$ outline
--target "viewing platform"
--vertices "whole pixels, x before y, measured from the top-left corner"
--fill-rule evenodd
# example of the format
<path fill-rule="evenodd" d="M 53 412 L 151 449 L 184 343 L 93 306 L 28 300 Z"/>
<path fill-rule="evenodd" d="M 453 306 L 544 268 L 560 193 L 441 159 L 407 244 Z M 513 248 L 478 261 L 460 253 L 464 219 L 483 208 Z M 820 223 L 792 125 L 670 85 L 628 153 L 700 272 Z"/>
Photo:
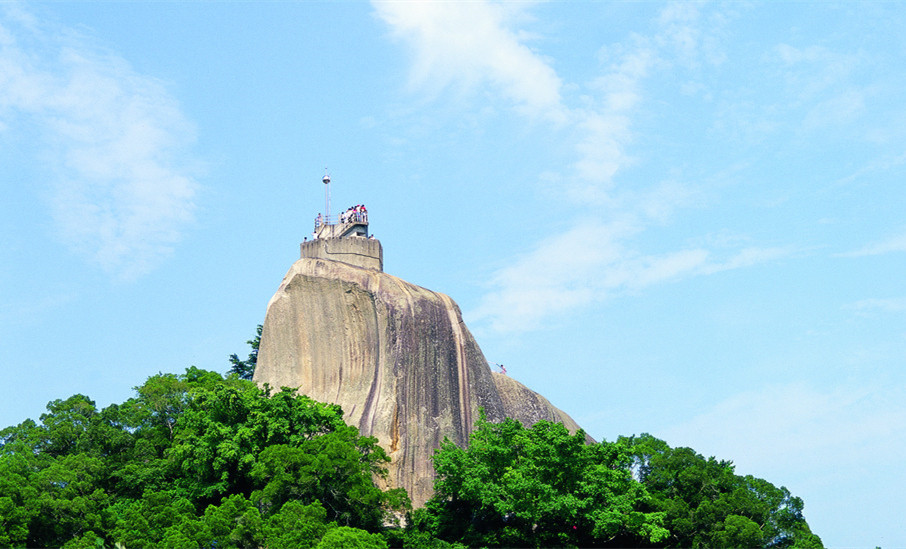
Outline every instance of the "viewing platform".
<path fill-rule="evenodd" d="M 339 238 L 353 236 L 368 238 L 368 214 L 366 209 L 358 210 L 351 208 L 337 215 L 338 223 L 330 223 L 331 217 L 323 218 L 320 213 L 315 220 L 313 236 L 314 239 L 325 238 L 330 238 L 334 237 Z M 356 206 L 355 208 L 364 208 L 364 206 Z"/>
<path fill-rule="evenodd" d="M 336 216 L 338 223 L 331 223 L 331 215 L 324 217 L 320 214 L 316 217 L 312 238 L 300 244 L 301 258 L 317 258 L 343 262 L 354 266 L 383 272 L 383 260 L 382 247 L 379 241 L 368 233 L 368 213 L 364 206 L 360 205 L 348 209 Z"/>

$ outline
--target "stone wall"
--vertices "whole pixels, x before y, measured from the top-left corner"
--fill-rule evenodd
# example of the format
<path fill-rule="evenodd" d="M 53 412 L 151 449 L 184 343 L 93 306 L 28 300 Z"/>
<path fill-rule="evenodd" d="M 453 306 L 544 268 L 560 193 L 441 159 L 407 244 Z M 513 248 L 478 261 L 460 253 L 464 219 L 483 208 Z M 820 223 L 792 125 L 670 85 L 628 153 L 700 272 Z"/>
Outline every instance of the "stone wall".
<path fill-rule="evenodd" d="M 343 238 L 319 238 L 300 244 L 301 258 L 322 259 L 338 261 L 355 266 L 379 271 L 383 271 L 383 262 L 382 247 L 379 240 L 359 237 L 347 237 Z"/>

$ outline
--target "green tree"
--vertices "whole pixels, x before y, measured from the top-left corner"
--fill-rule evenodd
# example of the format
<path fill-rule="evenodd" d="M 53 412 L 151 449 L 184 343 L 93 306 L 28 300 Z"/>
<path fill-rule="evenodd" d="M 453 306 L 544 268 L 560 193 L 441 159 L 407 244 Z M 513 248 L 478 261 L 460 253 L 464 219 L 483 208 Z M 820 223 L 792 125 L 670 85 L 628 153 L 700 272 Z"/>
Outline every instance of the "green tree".
<path fill-rule="evenodd" d="M 208 389 L 227 382 L 217 373 L 199 369 L 193 366 L 180 375 L 164 373 L 149 377 L 143 385 L 134 388 L 136 396 L 119 405 L 115 404 L 101 411 L 99 421 L 103 421 L 110 431 L 105 438 L 109 440 L 121 438 L 115 452 L 108 455 L 107 460 L 113 465 L 110 476 L 110 487 L 112 491 L 124 497 L 135 499 L 142 497 L 144 493 L 170 490 L 178 474 L 170 461 L 165 458 L 175 438 L 177 421 L 182 417 L 192 398 L 193 391 Z"/>
<path fill-rule="evenodd" d="M 360 437 L 355 427 L 343 426 L 334 431 L 303 442 L 298 446 L 272 445 L 264 450 L 252 471 L 253 478 L 265 487 L 253 494 L 264 508 L 273 507 L 278 508 L 288 501 L 312 502 L 319 501 L 327 510 L 328 519 L 344 525 L 353 525 L 374 530 L 380 529 L 388 508 L 406 508 L 408 501 L 401 489 L 383 492 L 374 485 L 373 476 L 386 476 L 383 466 L 389 459 L 373 437 Z"/>
<path fill-rule="evenodd" d="M 3 451 L 0 455 L 0 547 L 11 547 L 24 546 L 29 539 L 30 524 L 37 514 L 37 510 L 33 504 L 37 497 L 37 491 L 29 482 L 31 474 L 35 467 L 34 460 L 29 458 L 27 454 Z"/>
<path fill-rule="evenodd" d="M 209 388 L 194 388 L 186 409 L 180 418 L 179 427 L 172 446 L 167 453 L 170 463 L 177 469 L 178 485 L 187 490 L 193 499 L 204 500 L 205 504 L 215 504 L 225 495 L 236 493 L 250 495 L 255 488 L 251 475 L 251 470 L 261 452 L 269 445 L 282 444 L 297 446 L 306 440 L 331 432 L 343 426 L 342 413 L 338 406 L 319 403 L 288 389 L 273 395 L 250 382 L 231 383 L 227 381 Z"/>
<path fill-rule="evenodd" d="M 160 546 L 162 541 L 172 529 L 179 530 L 184 522 L 196 520 L 196 510 L 193 504 L 174 490 L 147 491 L 137 500 L 121 500 L 110 507 L 109 511 L 113 518 L 114 524 L 110 531 L 110 537 L 126 547 L 139 547 L 150 548 Z"/>
<path fill-rule="evenodd" d="M 83 547 L 123 545 L 130 547 L 313 547 L 336 522 L 380 530 L 392 509 L 404 510 L 409 502 L 403 490 L 382 492 L 373 481 L 384 474 L 388 457 L 373 438 L 363 437 L 345 423 L 338 406 L 319 403 L 288 389 L 272 394 L 251 382 L 191 367 L 183 375 L 157 374 L 135 389 L 137 396 L 99 411 L 88 397 L 81 395 L 51 402 L 40 423 L 29 420 L 0 431 L 0 546 Z"/>
<path fill-rule="evenodd" d="M 205 511 L 203 519 L 203 528 L 198 536 L 202 547 L 233 548 L 261 547 L 264 541 L 263 536 L 263 520 L 259 511 L 248 498 L 240 494 L 233 494 L 224 498 L 219 506 L 209 505 Z"/>
<path fill-rule="evenodd" d="M 606 443 L 587 445 L 583 431 L 571 436 L 562 424 L 542 421 L 527 429 L 512 418 L 498 424 L 487 422 L 482 413 L 465 451 L 446 440 L 433 458 L 436 472 L 435 494 L 426 506 L 435 521 L 434 529 L 440 538 L 473 546 L 623 546 L 643 542 L 659 542 L 669 534 L 661 525 L 662 514 L 641 511 L 647 499 L 645 488 L 631 477 L 629 457 L 622 446 Z"/>
<path fill-rule="evenodd" d="M 731 462 L 705 458 L 690 448 L 672 448 L 665 442 L 647 434 L 636 437 L 623 437 L 618 441 L 631 453 L 639 480 L 646 486 L 651 497 L 650 508 L 665 514 L 665 525 L 672 534 L 666 541 L 667 547 L 821 547 L 820 538 L 811 532 L 802 514 L 803 502 L 784 487 L 778 488 L 763 479 L 737 475 Z"/>
<path fill-rule="evenodd" d="M 73 538 L 66 542 L 62 547 L 62 549 L 103 549 L 105 546 L 105 540 L 93 531 L 89 530 L 78 537 Z"/>
<path fill-rule="evenodd" d="M 0 431 L 0 547 L 197 547 L 386 547 L 454 549 L 470 546 L 623 546 L 719 547 L 741 546 L 813 549 L 823 547 L 802 516 L 803 501 L 759 478 L 736 475 L 731 462 L 705 458 L 688 448 L 674 448 L 649 435 L 621 439 L 616 443 L 586 444 L 582 432 L 571 436 L 562 425 L 541 421 L 529 430 L 511 419 L 494 425 L 481 416 L 466 450 L 446 441 L 435 456 L 436 492 L 426 508 L 412 511 L 403 489 L 380 491 L 374 481 L 386 475 L 387 455 L 372 437 L 364 437 L 345 423 L 339 406 L 318 403 L 286 387 L 275 393 L 244 379 L 190 367 L 182 374 L 152 375 L 129 400 L 100 410 L 83 394 L 50 402 L 39 423 L 29 420 Z M 385 527 L 400 511 L 409 511 L 406 529 Z"/>
<path fill-rule="evenodd" d="M 101 486 L 106 467 L 101 459 L 81 453 L 56 457 L 47 467 L 32 474 L 29 480 L 35 491 L 35 499 L 25 503 L 36 511 L 30 526 L 28 546 L 45 547 L 58 545 L 79 537 L 90 531 L 99 532 L 105 529 L 104 513 L 110 502 L 110 496 Z"/>
<path fill-rule="evenodd" d="M 267 549 L 310 549 L 318 543 L 327 531 L 328 525 L 326 521 L 327 513 L 323 506 L 317 501 L 307 505 L 295 500 L 286 502 L 281 508 L 279 512 L 270 516 L 264 529 Z"/>
<path fill-rule="evenodd" d="M 240 360 L 237 354 L 232 354 L 229 359 L 232 366 L 228 371 L 228 374 L 236 374 L 240 379 L 251 380 L 255 371 L 263 326 L 258 324 L 256 331 L 256 336 L 252 339 L 246 342 L 251 348 L 248 358 L 244 361 Z"/>
<path fill-rule="evenodd" d="M 144 428 L 144 438 L 154 442 L 157 447 L 165 446 L 173 439 L 176 422 L 187 407 L 189 399 L 188 392 L 191 384 L 182 376 L 161 373 L 148 379 L 142 386 L 135 387 L 138 397 L 130 401 L 136 414 L 134 419 L 139 420 Z"/>
<path fill-rule="evenodd" d="M 256 498 L 265 513 L 275 513 L 286 501 L 297 500 L 307 503 L 320 501 L 328 512 L 327 518 L 343 524 L 378 529 L 389 509 L 406 507 L 408 500 L 402 490 L 382 491 L 375 486 L 373 477 L 384 475 L 389 458 L 374 438 L 361 437 L 356 429 L 345 424 L 339 406 L 320 403 L 286 388 L 274 394 L 250 382 L 233 378 L 213 387 L 192 389 L 189 403 L 179 421 L 177 434 L 166 456 L 177 471 L 176 483 L 194 500 L 202 504 L 212 504 L 230 493 Z"/>
<path fill-rule="evenodd" d="M 90 427 L 93 419 L 97 414 L 95 403 L 85 395 L 78 394 L 72 396 L 65 400 L 57 399 L 47 404 L 47 413 L 41 415 L 42 426 L 40 431 L 43 436 L 39 443 L 39 447 L 44 454 L 51 456 L 59 456 L 91 449 Z"/>
<path fill-rule="evenodd" d="M 419 508 L 411 511 L 406 515 L 405 528 L 387 528 L 382 532 L 390 547 L 409 549 L 466 549 L 466 546 L 459 543 L 453 543 L 436 538 L 436 521 L 426 508 Z"/>
<path fill-rule="evenodd" d="M 328 530 L 320 541 L 316 546 L 316 549 L 346 549 L 350 548 L 363 549 L 387 549 L 387 543 L 379 534 L 371 534 L 367 531 L 350 527 L 342 526 Z"/>

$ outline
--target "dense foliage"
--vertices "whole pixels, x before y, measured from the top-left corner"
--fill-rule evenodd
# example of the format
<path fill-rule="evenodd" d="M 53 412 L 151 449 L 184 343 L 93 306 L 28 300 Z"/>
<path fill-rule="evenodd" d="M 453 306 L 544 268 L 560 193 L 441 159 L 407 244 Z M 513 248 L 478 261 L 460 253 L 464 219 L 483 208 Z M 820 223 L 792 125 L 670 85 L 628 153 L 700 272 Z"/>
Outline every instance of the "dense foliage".
<path fill-rule="evenodd" d="M 191 367 L 182 375 L 158 374 L 136 388 L 136 397 L 100 410 L 84 394 L 50 402 L 39 423 L 30 420 L 0 431 L 0 547 L 234 548 L 388 548 L 461 549 L 465 547 L 757 547 L 812 549 L 823 547 L 802 516 L 803 501 L 763 480 L 735 474 L 732 463 L 704 457 L 687 448 L 673 448 L 648 434 L 589 445 L 583 432 L 571 434 L 560 424 L 542 421 L 527 429 L 511 418 L 495 425 L 481 415 L 465 450 L 446 440 L 435 454 L 435 494 L 423 509 L 412 511 L 405 490 L 379 490 L 374 481 L 386 475 L 387 455 L 376 440 L 345 424 L 339 406 L 319 403 L 286 388 L 274 393 L 249 381 L 256 365 L 260 326 L 246 362 L 232 354 L 229 377 Z M 405 528 L 397 522 L 405 512 Z"/>
<path fill-rule="evenodd" d="M 736 475 L 731 462 L 705 458 L 690 448 L 672 448 L 663 441 L 645 434 L 638 437 L 621 438 L 619 442 L 632 454 L 637 475 L 650 494 L 649 509 L 663 513 L 670 535 L 666 542 L 666 547 L 790 547 L 808 549 L 823 547 L 820 539 L 811 532 L 802 514 L 803 502 L 784 487 L 778 488 L 766 481 L 752 476 Z"/>
<path fill-rule="evenodd" d="M 345 424 L 338 406 L 319 403 L 286 389 L 273 394 L 235 376 L 224 379 L 217 373 L 191 368 L 183 375 L 161 374 L 148 379 L 127 402 L 98 410 L 88 396 L 78 395 L 49 403 L 40 423 L 29 420 L 0 432 L 0 547 L 94 547 L 98 546 L 153 547 L 332 547 L 346 539 L 360 539 L 382 546 L 383 538 L 370 535 L 382 529 L 392 510 L 406 510 L 409 501 L 402 490 L 380 491 L 373 482 L 389 459 L 373 438 L 359 436 L 356 429 Z"/>
<path fill-rule="evenodd" d="M 398 536 L 397 544 L 407 547 L 448 547 L 452 545 L 491 547 L 787 547 L 812 549 L 822 547 L 820 539 L 812 533 L 802 515 L 803 501 L 759 478 L 735 475 L 732 463 L 704 458 L 688 448 L 673 448 L 649 435 L 620 439 L 613 443 L 586 444 L 584 433 L 571 434 L 560 424 L 542 421 L 527 429 L 513 419 L 496 424 L 480 419 L 465 450 L 447 442 L 435 453 L 436 493 L 424 509 L 411 512 L 408 529 Z"/>
<path fill-rule="evenodd" d="M 541 421 L 528 430 L 512 418 L 496 425 L 481 418 L 477 424 L 468 448 L 463 450 L 447 441 L 437 453 L 434 462 L 437 474 L 436 493 L 427 506 L 439 537 L 471 546 L 511 547 L 616 546 L 622 547 L 639 543 L 658 543 L 670 534 L 662 525 L 663 513 L 644 512 L 643 507 L 647 499 L 644 486 L 633 479 L 629 468 L 630 458 L 622 446 L 614 444 L 586 444 L 584 433 L 570 434 L 562 424 Z"/>

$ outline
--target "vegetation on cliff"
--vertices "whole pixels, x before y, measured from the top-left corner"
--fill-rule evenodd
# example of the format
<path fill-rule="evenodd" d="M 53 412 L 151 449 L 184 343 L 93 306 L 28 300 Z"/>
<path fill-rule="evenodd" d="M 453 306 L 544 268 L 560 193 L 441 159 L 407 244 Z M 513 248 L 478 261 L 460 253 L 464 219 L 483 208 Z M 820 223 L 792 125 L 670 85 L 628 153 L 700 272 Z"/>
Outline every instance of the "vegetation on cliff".
<path fill-rule="evenodd" d="M 256 331 L 256 336 L 252 339 L 246 342 L 251 348 L 248 358 L 244 361 L 239 359 L 237 354 L 232 354 L 229 359 L 232 366 L 228 371 L 229 374 L 236 374 L 239 378 L 247 380 L 252 380 L 257 364 L 258 355 L 263 327 L 263 325 L 258 324 Z"/>

